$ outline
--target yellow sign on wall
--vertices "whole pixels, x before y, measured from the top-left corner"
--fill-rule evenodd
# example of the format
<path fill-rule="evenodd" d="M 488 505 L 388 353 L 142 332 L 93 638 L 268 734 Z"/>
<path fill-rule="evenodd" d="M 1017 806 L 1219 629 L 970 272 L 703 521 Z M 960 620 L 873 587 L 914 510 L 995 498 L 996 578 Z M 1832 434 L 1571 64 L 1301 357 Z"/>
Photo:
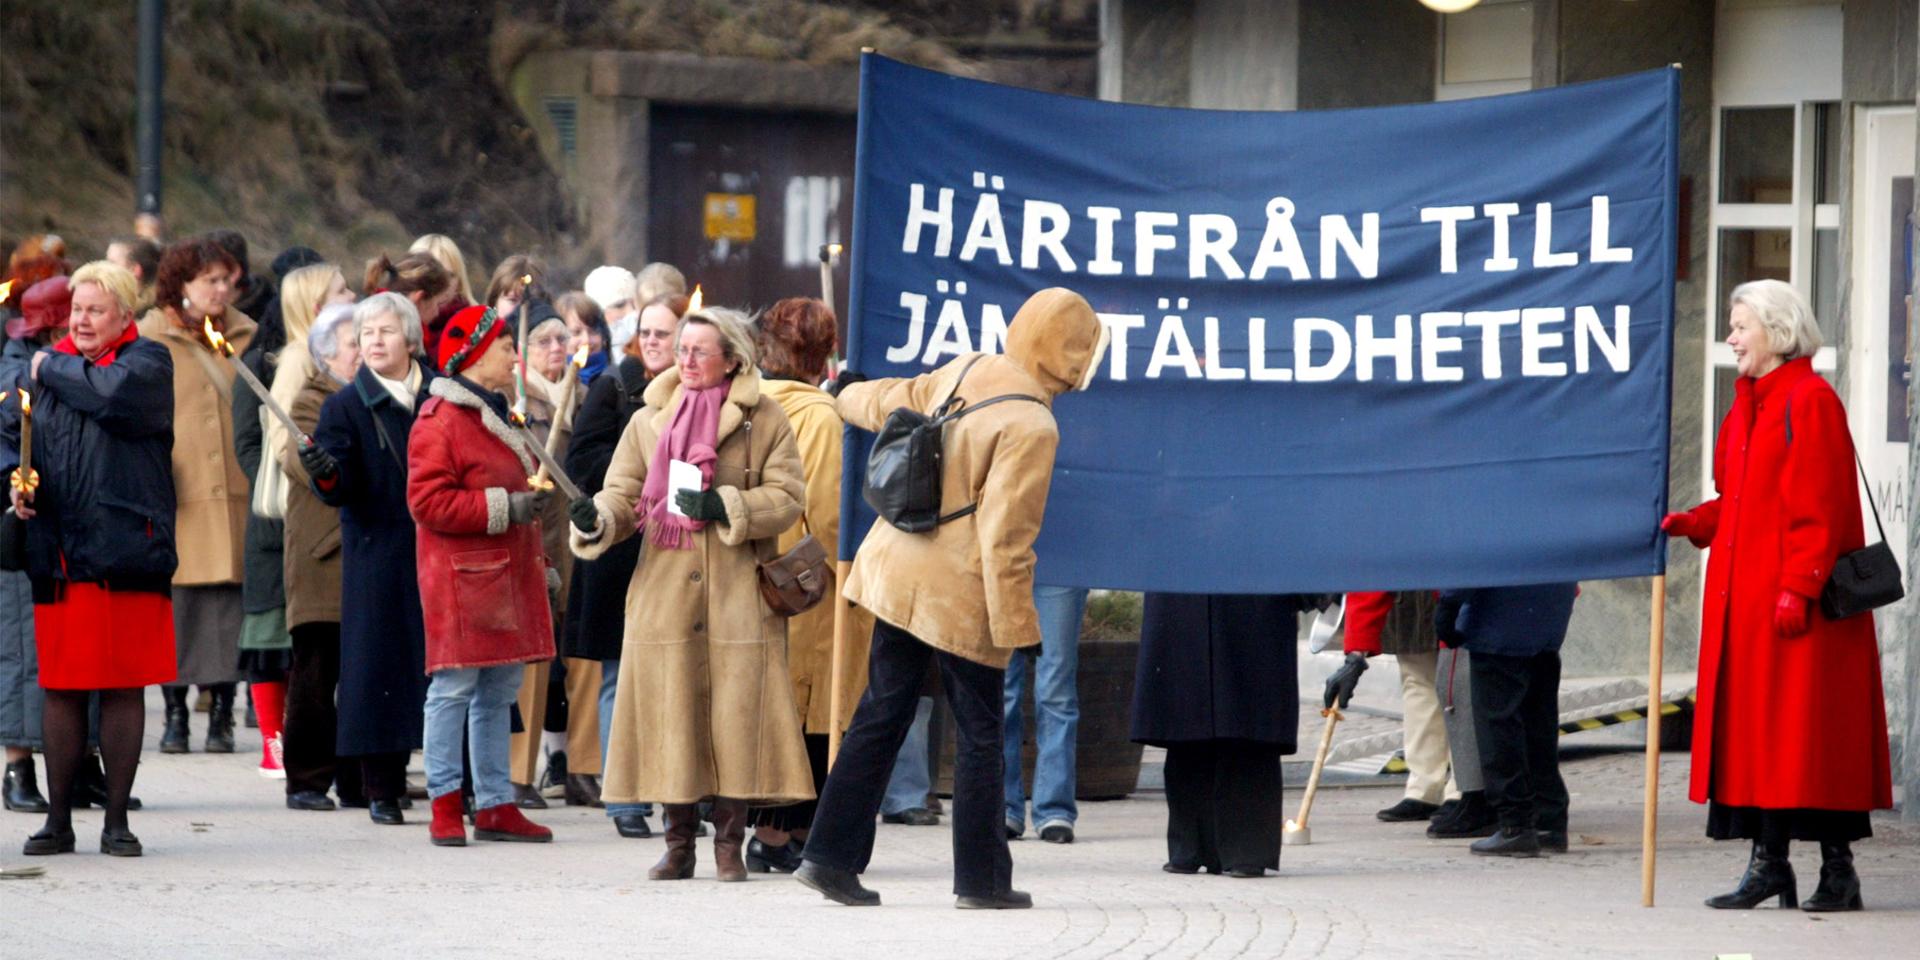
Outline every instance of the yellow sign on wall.
<path fill-rule="evenodd" d="M 755 196 L 751 194 L 710 193 L 705 195 L 704 212 L 705 235 L 708 240 L 725 240 L 741 242 L 751 242 L 755 239 L 756 231 L 755 210 Z"/>

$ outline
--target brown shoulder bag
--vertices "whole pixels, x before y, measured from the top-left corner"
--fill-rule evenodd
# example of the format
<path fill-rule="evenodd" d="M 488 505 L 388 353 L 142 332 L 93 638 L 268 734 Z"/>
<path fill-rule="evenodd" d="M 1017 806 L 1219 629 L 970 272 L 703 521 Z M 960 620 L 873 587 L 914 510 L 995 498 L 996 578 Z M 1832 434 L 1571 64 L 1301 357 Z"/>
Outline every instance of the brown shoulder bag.
<path fill-rule="evenodd" d="M 771 538 L 754 541 L 759 556 L 758 567 L 759 588 L 763 599 L 774 613 L 789 618 L 804 613 L 820 603 L 834 587 L 835 577 L 826 549 L 811 533 L 806 523 L 803 503 L 802 526 L 805 535 L 786 554 L 770 557 Z M 749 462 L 751 466 L 751 433 L 752 419 L 749 415 L 744 422 L 748 432 Z M 749 468 L 749 481 L 758 486 L 759 471 Z"/>

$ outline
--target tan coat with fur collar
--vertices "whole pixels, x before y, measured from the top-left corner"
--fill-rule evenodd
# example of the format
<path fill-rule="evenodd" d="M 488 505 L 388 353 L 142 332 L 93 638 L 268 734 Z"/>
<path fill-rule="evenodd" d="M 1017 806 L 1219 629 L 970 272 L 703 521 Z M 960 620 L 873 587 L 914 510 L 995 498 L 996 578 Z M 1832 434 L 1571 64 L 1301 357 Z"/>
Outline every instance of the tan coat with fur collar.
<path fill-rule="evenodd" d="M 762 396 L 759 373 L 748 368 L 733 379 L 720 415 L 714 485 L 725 504 L 728 521 L 707 524 L 682 551 L 647 545 L 629 590 L 622 657 L 602 791 L 606 801 L 685 803 L 716 796 L 779 804 L 813 798 L 813 784 L 786 664 L 786 621 L 769 610 L 758 593 L 757 551 L 771 552 L 776 538 L 800 518 L 805 495 L 803 467 L 790 425 L 777 402 Z M 597 540 L 571 531 L 573 551 L 582 559 L 594 559 L 628 536 L 641 535 L 635 513 L 657 444 L 683 397 L 677 368 L 657 376 L 645 393 L 646 406 L 632 417 L 614 452 L 604 487 L 594 498 L 601 519 Z"/>
<path fill-rule="evenodd" d="M 974 503 L 978 510 L 925 533 L 906 533 L 878 518 L 859 548 L 842 596 L 935 648 L 984 665 L 1004 670 L 1014 649 L 1038 645 L 1041 640 L 1033 598 L 1034 541 L 1040 531 L 1059 435 L 1050 405 L 1054 397 L 1081 384 L 1101 351 L 1101 324 L 1084 298 L 1056 287 L 1033 295 L 1010 324 L 1005 356 L 983 356 L 961 377 L 974 355 L 963 356 L 930 373 L 910 379 L 886 379 L 848 385 L 835 404 L 846 423 L 876 431 L 895 408 L 908 407 L 928 413 L 955 392 L 970 405 L 1003 394 L 1027 395 L 1042 402 L 1005 401 L 955 421 L 944 430 L 941 514 L 946 515 Z"/>

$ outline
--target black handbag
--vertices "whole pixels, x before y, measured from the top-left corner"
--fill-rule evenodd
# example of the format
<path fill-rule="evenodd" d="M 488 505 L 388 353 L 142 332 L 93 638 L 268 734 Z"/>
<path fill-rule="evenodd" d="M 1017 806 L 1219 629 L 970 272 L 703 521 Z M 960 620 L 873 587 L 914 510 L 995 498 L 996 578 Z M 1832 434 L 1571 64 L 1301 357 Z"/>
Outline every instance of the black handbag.
<path fill-rule="evenodd" d="M 1821 612 L 1830 620 L 1838 620 L 1864 613 L 1900 601 L 1904 595 L 1901 571 L 1892 549 L 1888 543 L 1864 468 L 1856 451 L 1856 463 L 1866 487 L 1868 500 L 1880 537 L 1880 542 L 1840 555 L 1820 597 Z"/>

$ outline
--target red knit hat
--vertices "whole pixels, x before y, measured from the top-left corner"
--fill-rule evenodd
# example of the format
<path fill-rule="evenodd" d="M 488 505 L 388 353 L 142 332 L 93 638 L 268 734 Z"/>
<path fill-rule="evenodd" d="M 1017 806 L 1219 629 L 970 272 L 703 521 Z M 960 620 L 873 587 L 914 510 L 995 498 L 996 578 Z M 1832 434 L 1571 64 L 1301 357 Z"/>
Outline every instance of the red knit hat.
<path fill-rule="evenodd" d="M 507 326 L 490 307 L 475 305 L 461 310 L 448 320 L 440 339 L 436 358 L 442 374 L 452 376 L 469 366 L 482 355 Z"/>

